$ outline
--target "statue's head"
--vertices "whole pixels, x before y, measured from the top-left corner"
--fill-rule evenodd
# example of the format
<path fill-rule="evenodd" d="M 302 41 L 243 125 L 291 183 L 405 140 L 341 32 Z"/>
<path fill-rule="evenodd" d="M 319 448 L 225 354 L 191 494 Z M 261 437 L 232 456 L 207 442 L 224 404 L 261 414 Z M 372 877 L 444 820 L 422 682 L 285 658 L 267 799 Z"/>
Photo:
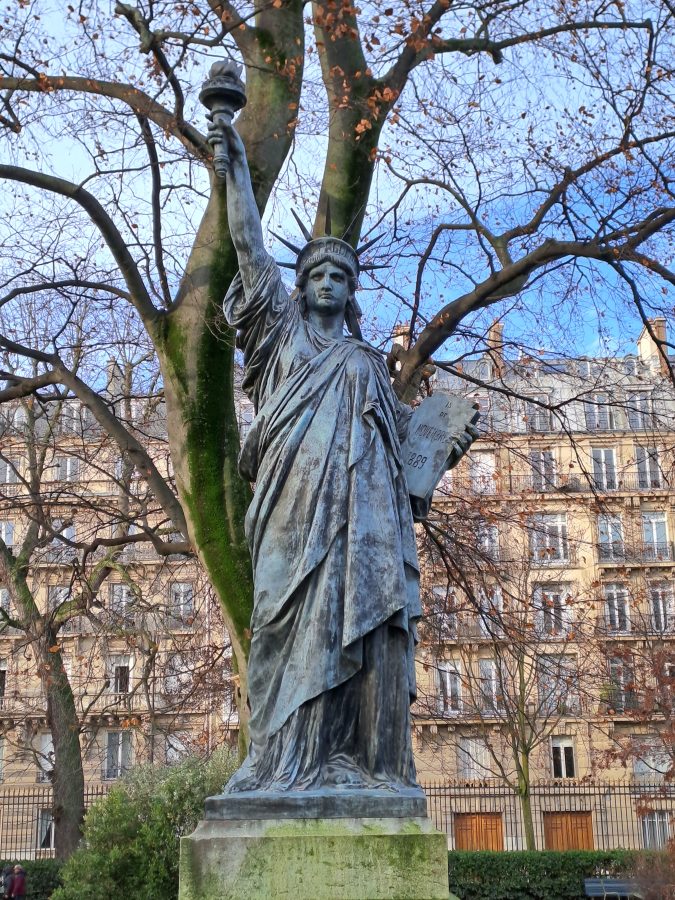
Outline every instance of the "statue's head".
<path fill-rule="evenodd" d="M 296 275 L 295 283 L 298 290 L 298 300 L 302 314 L 305 315 L 307 310 L 307 295 L 308 285 L 312 277 L 312 272 L 323 272 L 333 267 L 341 271 L 346 276 L 347 296 L 345 311 L 345 320 L 350 331 L 354 333 L 356 324 L 361 313 L 355 297 L 359 272 L 359 260 L 356 252 L 347 242 L 335 237 L 327 236 L 314 239 L 308 242 L 298 255 L 295 267 Z"/>

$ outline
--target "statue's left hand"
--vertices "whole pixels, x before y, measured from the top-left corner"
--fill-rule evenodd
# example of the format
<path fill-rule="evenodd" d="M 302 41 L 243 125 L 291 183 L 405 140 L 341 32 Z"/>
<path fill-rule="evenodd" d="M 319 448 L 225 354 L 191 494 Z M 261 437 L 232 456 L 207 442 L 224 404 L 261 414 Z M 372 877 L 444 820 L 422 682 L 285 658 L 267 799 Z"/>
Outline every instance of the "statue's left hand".
<path fill-rule="evenodd" d="M 450 469 L 454 467 L 468 451 L 473 443 L 479 436 L 479 430 L 472 424 L 467 424 L 464 431 L 454 442 L 451 453 L 448 458 L 446 468 Z"/>

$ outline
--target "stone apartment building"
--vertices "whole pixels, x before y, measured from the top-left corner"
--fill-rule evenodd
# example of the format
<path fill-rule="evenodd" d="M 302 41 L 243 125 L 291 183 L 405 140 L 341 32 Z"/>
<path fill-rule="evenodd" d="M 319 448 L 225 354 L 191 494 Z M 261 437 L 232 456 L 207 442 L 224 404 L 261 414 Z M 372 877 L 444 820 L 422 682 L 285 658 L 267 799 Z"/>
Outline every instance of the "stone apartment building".
<path fill-rule="evenodd" d="M 643 330 L 634 355 L 612 359 L 504 358 L 500 327 L 491 330 L 490 351 L 481 359 L 465 362 L 461 372 L 439 370 L 435 385 L 472 396 L 482 412 L 481 436 L 466 459 L 440 484 L 431 532 L 421 539 L 429 617 L 419 655 L 420 696 L 415 709 L 416 747 L 420 777 L 456 784 L 507 784 L 522 795 L 524 784 L 549 779 L 575 784 L 599 779 L 616 782 L 658 780 L 675 762 L 672 715 L 675 686 L 674 526 L 675 396 L 666 365 L 647 329 Z M 578 797 L 574 806 L 544 813 L 547 846 L 600 846 L 592 834 L 600 818 Z M 464 846 L 509 847 L 502 811 L 486 802 L 482 816 L 472 816 Z M 659 845 L 670 833 L 670 814 L 656 806 L 639 825 L 646 831 L 645 845 Z M 657 338 L 665 338 L 665 322 L 652 323 Z"/>
<path fill-rule="evenodd" d="M 27 403 L 4 406 L 0 423 L 0 536 L 16 562 L 23 558 L 28 570 L 27 585 L 35 611 L 19 613 L 6 585 L 12 573 L 2 561 L 0 594 L 0 788 L 34 788 L 37 808 L 22 820 L 23 835 L 13 833 L 9 806 L 0 817 L 0 847 L 5 841 L 24 858 L 50 853 L 54 836 L 47 792 L 54 760 L 52 739 L 46 721 L 45 666 L 62 666 L 72 687 L 87 789 L 104 789 L 138 762 L 164 765 L 191 753 L 206 753 L 225 742 L 236 742 L 237 717 L 233 699 L 228 640 L 218 605 L 199 567 L 187 554 L 172 552 L 172 542 L 181 539 L 149 493 L 145 482 L 95 423 L 77 400 L 54 404 Z M 172 480 L 161 406 L 154 397 L 110 402 L 119 418 L 148 448 L 164 478 Z M 59 622 L 59 627 L 47 663 L 38 647 L 46 628 Z"/>
<path fill-rule="evenodd" d="M 529 782 L 657 778 L 675 759 L 675 741 L 668 731 L 675 672 L 675 629 L 672 478 L 675 449 L 675 395 L 654 342 L 644 330 L 635 354 L 618 359 L 505 358 L 498 326 L 491 333 L 491 352 L 457 370 L 438 368 L 436 387 L 470 395 L 481 409 L 481 436 L 466 459 L 440 484 L 430 525 L 419 533 L 426 611 L 418 657 L 419 698 L 414 708 L 415 747 L 420 780 L 451 785 L 519 784 L 525 768 Z M 74 691 L 88 785 L 109 785 L 137 762 L 165 763 L 236 740 L 237 721 L 228 662 L 228 645 L 219 610 L 197 565 L 185 554 L 166 552 L 173 532 L 141 479 L 75 400 L 53 407 L 16 406 L 4 411 L 0 441 L 0 538 L 18 554 L 33 523 L 38 527 L 28 557 L 30 585 L 40 617 L 61 616 L 90 583 L 98 586 L 85 614 L 67 616 L 59 631 L 58 648 Z M 29 633 L 15 626 L 8 590 L 0 585 L 0 788 L 49 785 L 52 750 L 45 717 L 45 698 Z M 456 846 L 513 846 L 499 797 L 482 802 L 480 814 L 454 800 L 454 823 L 444 822 Z M 161 404 L 153 397 L 117 402 L 116 412 L 148 447 L 165 478 L 172 479 Z M 578 798 L 565 820 L 545 820 L 566 845 L 594 846 L 595 819 Z M 34 854 L 49 853 L 53 836 L 47 807 L 26 830 L 25 844 Z M 657 843 L 670 833 L 670 816 L 656 808 L 649 822 Z M 250 426 L 253 408 L 243 399 L 238 406 L 242 431 Z"/>

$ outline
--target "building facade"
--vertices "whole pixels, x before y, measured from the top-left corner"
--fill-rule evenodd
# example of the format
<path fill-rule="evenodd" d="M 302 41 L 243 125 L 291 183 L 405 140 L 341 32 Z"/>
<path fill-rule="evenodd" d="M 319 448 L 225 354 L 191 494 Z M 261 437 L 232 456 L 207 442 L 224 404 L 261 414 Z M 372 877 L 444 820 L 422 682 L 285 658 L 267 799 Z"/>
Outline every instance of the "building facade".
<path fill-rule="evenodd" d="M 4 406 L 0 429 L 0 791 L 35 788 L 36 806 L 17 823 L 10 814 L 0 816 L 0 843 L 21 859 L 52 854 L 54 839 L 49 793 L 55 765 L 52 735 L 46 724 L 49 687 L 65 672 L 75 706 L 70 726 L 78 732 L 87 791 L 99 793 L 138 763 L 169 764 L 191 753 L 207 754 L 224 743 L 237 743 L 237 722 L 229 644 L 218 605 L 206 578 L 139 474 L 77 400 L 41 404 L 33 399 Z M 172 481 L 161 403 L 155 397 L 110 402 L 123 425 L 146 446 L 163 478 Z"/>
<path fill-rule="evenodd" d="M 449 831 L 452 846 L 526 847 L 528 817 L 536 845 L 600 846 L 599 782 L 644 785 L 663 777 L 675 761 L 672 697 L 675 691 L 674 510 L 675 398 L 665 362 L 647 331 L 638 339 L 638 353 L 618 359 L 505 358 L 499 328 L 494 328 L 485 357 L 437 370 L 435 387 L 469 395 L 481 410 L 481 436 L 468 455 L 440 484 L 429 523 L 419 531 L 425 616 L 417 658 L 419 695 L 414 708 L 414 741 L 420 779 L 456 793 L 438 823 Z M 102 790 L 139 762 L 163 764 L 237 740 L 237 718 L 227 636 L 209 585 L 140 475 L 76 400 L 55 404 L 26 401 L 6 406 L 0 426 L 0 770 L 2 789 L 50 787 L 55 759 L 46 720 L 45 678 L 49 678 L 50 652 L 72 686 L 87 786 Z M 147 448 L 166 481 L 173 481 L 160 399 L 152 396 L 110 401 L 118 417 Z M 646 847 L 661 844 L 671 834 L 670 814 L 657 803 L 639 818 L 639 801 L 631 796 L 633 827 Z M 27 855 L 49 855 L 54 841 L 50 810 L 38 805 L 27 820 L 21 851 Z M 18 560 L 25 566 L 29 599 L 18 608 L 9 586 Z M 238 404 L 242 433 L 250 426 L 253 409 L 244 398 Z M 39 637 L 51 626 L 54 644 L 40 652 Z M 545 783 L 555 786 L 557 801 L 546 800 Z"/>
<path fill-rule="evenodd" d="M 527 810 L 533 787 L 543 780 L 638 782 L 662 777 L 675 763 L 675 733 L 671 722 L 675 687 L 674 527 L 675 397 L 666 362 L 646 329 L 639 338 L 637 354 L 617 359 L 504 358 L 499 327 L 491 332 L 490 351 L 479 360 L 465 362 L 461 370 L 438 371 L 436 386 L 471 396 L 481 410 L 481 436 L 463 462 L 444 478 L 435 501 L 435 516 L 421 536 L 427 619 L 418 658 L 420 692 L 415 711 L 418 769 L 422 779 L 469 785 L 480 783 L 509 785 L 520 799 L 525 820 L 554 812 Z M 600 819 L 577 801 L 559 820 L 548 819 L 547 845 L 602 846 L 593 832 Z M 502 814 L 496 808 L 471 823 L 470 846 L 508 846 Z M 670 832 L 670 815 L 662 815 L 651 809 L 662 836 Z M 665 322 L 657 320 L 652 327 L 665 337 Z"/>

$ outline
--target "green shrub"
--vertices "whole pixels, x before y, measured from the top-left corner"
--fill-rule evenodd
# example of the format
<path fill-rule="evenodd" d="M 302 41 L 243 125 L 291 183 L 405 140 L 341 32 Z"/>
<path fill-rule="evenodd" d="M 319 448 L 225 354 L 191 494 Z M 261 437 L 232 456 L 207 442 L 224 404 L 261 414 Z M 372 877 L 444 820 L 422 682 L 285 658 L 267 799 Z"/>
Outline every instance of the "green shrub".
<path fill-rule="evenodd" d="M 579 900 L 584 897 L 584 878 L 603 877 L 630 877 L 635 870 L 638 859 L 645 856 L 634 851 L 569 851 L 565 852 L 543 851 L 509 852 L 475 851 L 455 851 L 449 853 L 449 890 L 463 900 Z"/>
<path fill-rule="evenodd" d="M 13 866 L 19 861 L 26 872 L 27 900 L 47 900 L 51 897 L 53 892 L 60 884 L 60 872 L 63 865 L 61 861 L 52 859 L 30 860 L 26 861 L 14 859 L 0 861 L 0 873 L 7 864 Z"/>
<path fill-rule="evenodd" d="M 177 896 L 179 837 L 192 831 L 203 815 L 205 797 L 219 793 L 238 764 L 236 756 L 229 751 L 218 751 L 208 760 L 192 758 L 172 767 L 160 768 L 149 766 L 139 767 L 90 809 L 85 820 L 82 845 L 65 864 L 60 875 L 64 885 L 53 894 L 53 900 L 107 900 L 114 897 L 132 897 L 136 900 L 169 900 Z"/>

